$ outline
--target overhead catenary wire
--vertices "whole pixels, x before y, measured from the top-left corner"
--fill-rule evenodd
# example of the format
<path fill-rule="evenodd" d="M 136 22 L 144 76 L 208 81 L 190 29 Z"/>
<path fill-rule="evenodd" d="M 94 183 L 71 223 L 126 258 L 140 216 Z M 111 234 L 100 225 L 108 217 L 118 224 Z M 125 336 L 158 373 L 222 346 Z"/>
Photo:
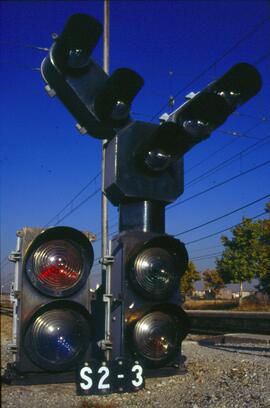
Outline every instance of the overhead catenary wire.
<path fill-rule="evenodd" d="M 262 115 L 264 116 L 257 116 L 243 112 L 236 111 L 232 113 L 232 115 L 245 117 L 250 118 L 256 120 L 261 120 L 262 122 L 266 122 L 270 120 L 270 117 L 266 116 Z"/>
<path fill-rule="evenodd" d="M 201 251 L 211 250 L 219 248 L 220 249 L 222 248 L 222 244 L 217 244 L 219 245 L 212 245 L 207 247 L 197 248 L 193 249 L 192 251 L 193 255 L 195 251 L 195 253 L 198 252 L 203 252 Z"/>
<path fill-rule="evenodd" d="M 60 219 L 55 223 L 55 225 L 59 225 L 60 223 L 61 222 L 70 215 L 78 209 L 84 204 L 92 198 L 99 193 L 100 193 L 100 188 L 97 188 L 96 190 L 89 195 L 83 200 L 75 207 L 72 209 Z"/>
<path fill-rule="evenodd" d="M 223 181 L 197 193 L 187 198 L 169 206 L 166 210 L 170 210 L 173 208 L 191 200 L 204 194 L 215 189 L 232 181 L 245 175 L 249 173 L 265 166 L 269 164 L 270 160 L 268 160 L 255 166 L 245 171 L 224 180 Z"/>
<path fill-rule="evenodd" d="M 209 259 L 222 255 L 223 252 L 222 251 L 218 251 L 220 252 L 211 253 L 196 257 L 191 257 L 190 260 L 193 261 Z"/>
<path fill-rule="evenodd" d="M 251 145 L 245 148 L 244 149 L 228 158 L 217 165 L 189 181 L 189 182 L 185 184 L 185 188 L 192 186 L 203 179 L 213 174 L 222 169 L 236 160 L 249 154 L 261 144 L 263 144 L 270 139 L 270 134 Z"/>
<path fill-rule="evenodd" d="M 45 227 L 49 226 L 51 223 L 52 222 L 68 208 L 84 191 L 91 185 L 96 181 L 101 174 L 101 171 L 99 171 L 87 184 L 80 189 L 78 193 L 76 193 L 74 197 L 55 215 L 43 226 Z M 87 197 L 87 200 L 83 200 L 83 202 L 82 204 L 89 200 L 89 199 L 93 197 L 93 195 L 92 194 Z M 77 207 L 76 205 L 76 209 L 80 207 L 82 205 L 78 205 Z M 74 209 L 71 211 L 73 212 L 76 210 Z"/>
<path fill-rule="evenodd" d="M 207 67 L 205 68 L 190 81 L 183 87 L 173 96 L 175 100 L 182 92 L 183 92 L 192 85 L 205 75 L 208 71 L 212 69 L 230 53 L 242 43 L 258 31 L 266 22 L 270 20 L 270 16 L 266 16 L 268 17 L 262 20 L 258 23 L 247 33 L 242 37 L 234 44 L 226 50 L 215 60 Z M 166 110 L 167 105 L 167 101 L 152 117 L 151 122 L 161 113 L 162 113 L 165 108 Z"/>
<path fill-rule="evenodd" d="M 229 216 L 235 213 L 251 206 L 266 199 L 266 198 L 270 197 L 270 193 L 269 193 L 257 199 L 242 206 L 224 214 L 223 214 L 220 216 L 207 221 L 207 222 L 201 224 L 194 227 L 178 233 L 173 235 L 176 237 L 193 231 L 206 226 L 220 220 Z"/>
<path fill-rule="evenodd" d="M 37 49 L 35 50 L 47 52 L 50 50 L 48 47 L 41 46 L 37 46 L 32 44 L 26 44 L 20 43 L 13 41 L 4 41 L 0 40 L 0 44 L 5 45 L 17 47 L 24 48 Z"/>
<path fill-rule="evenodd" d="M 270 57 L 270 52 L 267 52 L 267 53 L 263 55 L 257 59 L 253 62 L 254 65 L 258 65 L 262 63 L 262 62 Z"/>
<path fill-rule="evenodd" d="M 201 241 L 209 238 L 220 234 L 227 231 L 240 225 L 240 223 L 238 223 L 231 226 L 221 230 L 215 232 L 204 236 L 199 238 L 185 243 L 185 245 L 190 245 Z M 265 211 L 263 212 L 258 214 L 252 217 L 247 217 L 252 220 L 253 220 L 257 218 L 262 216 L 263 215 L 267 214 L 267 211 Z"/>

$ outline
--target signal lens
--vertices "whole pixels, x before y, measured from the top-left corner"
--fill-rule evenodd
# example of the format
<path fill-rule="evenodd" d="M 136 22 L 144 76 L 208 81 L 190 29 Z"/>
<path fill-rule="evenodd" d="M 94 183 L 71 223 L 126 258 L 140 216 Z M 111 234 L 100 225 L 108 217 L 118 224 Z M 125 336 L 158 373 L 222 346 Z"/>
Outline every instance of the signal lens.
<path fill-rule="evenodd" d="M 27 329 L 25 339 L 25 347 L 31 360 L 32 360 L 40 367 L 54 371 L 59 371 L 73 366 L 81 355 L 87 350 L 92 333 L 90 322 L 87 318 L 85 310 L 81 311 L 74 310 L 71 306 L 66 306 L 62 308 L 58 307 L 49 309 L 33 318 L 31 323 Z"/>
<path fill-rule="evenodd" d="M 33 285 L 46 294 L 57 296 L 62 296 L 78 287 L 86 277 L 84 275 L 88 275 L 90 269 L 84 273 L 85 269 L 87 266 L 87 260 L 85 252 L 83 248 L 75 242 L 70 240 L 53 239 L 46 241 L 37 247 L 31 254 L 26 263 L 26 271 Z"/>
<path fill-rule="evenodd" d="M 155 172 L 163 171 L 164 170 L 171 164 L 171 155 L 167 153 L 164 150 L 157 148 L 147 152 L 144 161 L 147 168 Z"/>
<path fill-rule="evenodd" d="M 133 336 L 133 342 L 137 352 L 139 353 L 142 358 L 146 360 L 146 364 L 152 366 L 161 366 L 172 358 L 179 346 L 180 336 L 179 329 L 176 321 L 173 316 L 167 314 L 161 311 L 155 311 L 145 315 L 145 316 L 138 320 L 134 327 Z"/>
<path fill-rule="evenodd" d="M 224 98 L 233 111 L 235 109 L 240 105 L 244 103 L 249 99 L 257 94 L 261 88 L 262 82 L 260 74 L 255 67 L 247 63 L 239 63 L 235 65 L 228 71 L 219 79 L 214 83 L 209 85 L 209 90 L 214 92 L 218 95 Z"/>
<path fill-rule="evenodd" d="M 211 125 L 207 122 L 202 121 L 200 120 L 194 119 L 192 120 L 186 120 L 183 122 L 183 126 L 186 131 L 193 136 L 198 137 L 202 137 L 206 136 L 210 133 L 212 129 Z"/>
<path fill-rule="evenodd" d="M 137 256 L 135 260 L 133 269 L 131 272 L 131 279 L 136 288 L 145 296 L 154 299 L 161 299 L 165 298 L 175 289 L 179 282 L 180 276 L 174 257 L 166 250 L 162 248 L 153 247 L 146 249 Z"/>
<path fill-rule="evenodd" d="M 111 119 L 116 120 L 123 120 L 127 118 L 129 114 L 130 110 L 130 106 L 127 104 L 121 101 L 117 101 L 113 107 L 111 114 Z"/>

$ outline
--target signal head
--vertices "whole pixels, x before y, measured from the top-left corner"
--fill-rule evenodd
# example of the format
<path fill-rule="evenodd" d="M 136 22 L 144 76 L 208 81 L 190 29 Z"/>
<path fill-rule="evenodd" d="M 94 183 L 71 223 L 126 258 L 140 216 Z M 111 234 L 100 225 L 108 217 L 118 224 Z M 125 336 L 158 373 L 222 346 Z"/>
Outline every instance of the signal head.
<path fill-rule="evenodd" d="M 56 372 L 74 368 L 75 365 L 86 351 L 93 336 L 93 324 L 90 315 L 83 306 L 71 301 L 56 301 L 48 304 L 37 311 L 26 324 L 23 336 L 24 347 L 30 360 L 34 362 L 37 366 L 46 370 Z"/>
<path fill-rule="evenodd" d="M 247 63 L 239 63 L 235 65 L 219 79 L 212 84 L 208 86 L 209 92 L 213 92 L 217 95 L 221 96 L 226 102 L 230 107 L 232 111 L 234 110 L 251 98 L 257 94 L 260 90 L 262 85 L 261 77 L 259 73 L 255 67 Z"/>
<path fill-rule="evenodd" d="M 212 132 L 218 127 L 223 124 L 230 114 L 237 108 L 259 92 L 261 85 L 261 78 L 259 72 L 252 65 L 245 63 L 240 63 L 235 65 L 219 79 L 215 81 L 200 92 L 196 94 L 184 104 L 178 108 L 167 117 L 168 123 L 172 122 L 178 125 L 178 131 L 175 129 L 175 140 L 172 145 L 175 152 L 182 156 L 185 153 L 198 143 L 209 137 Z"/>
<path fill-rule="evenodd" d="M 141 360 L 147 368 L 156 368 L 164 366 L 172 361 L 179 351 L 180 342 L 185 338 L 188 330 L 188 318 L 184 311 L 178 306 L 171 304 L 161 304 L 163 305 L 158 305 L 140 316 L 133 322 L 129 328 L 131 338 L 130 347 L 137 358 Z"/>
<path fill-rule="evenodd" d="M 25 273 L 34 287 L 44 294 L 49 296 L 60 297 L 66 296 L 76 292 L 84 285 L 88 278 L 93 262 L 93 249 L 91 244 L 84 234 L 72 228 L 66 227 L 55 227 L 46 230 L 36 237 L 28 249 L 25 259 Z"/>
<path fill-rule="evenodd" d="M 141 294 L 145 298 L 156 300 L 168 298 L 179 286 L 180 278 L 187 268 L 188 258 L 187 252 L 184 245 L 179 241 L 170 236 L 164 235 L 151 239 L 145 243 L 136 250 L 135 255 L 132 255 L 127 267 L 130 280 L 135 290 Z"/>
<path fill-rule="evenodd" d="M 230 109 L 225 100 L 217 95 L 212 93 L 200 93 L 185 104 L 182 107 L 174 116 L 174 120 L 183 130 L 183 139 L 190 139 L 189 144 L 195 144 L 208 137 L 214 129 L 222 124 L 230 113 Z"/>
<path fill-rule="evenodd" d="M 137 94 L 144 84 L 143 78 L 134 71 L 126 68 L 122 68 L 113 72 L 113 73 L 106 81 L 103 88 L 96 97 L 94 104 L 94 110 L 96 114 L 101 121 L 108 122 L 115 126 L 123 126 L 129 117 L 131 104 Z"/>
<path fill-rule="evenodd" d="M 60 70 L 71 69 L 81 69 L 87 67 L 89 63 L 89 58 L 101 35 L 102 31 L 102 25 L 97 20 L 90 16 L 85 14 L 74 14 L 68 20 L 60 36 L 56 38 L 54 47 L 52 49 L 52 57 L 55 63 Z"/>

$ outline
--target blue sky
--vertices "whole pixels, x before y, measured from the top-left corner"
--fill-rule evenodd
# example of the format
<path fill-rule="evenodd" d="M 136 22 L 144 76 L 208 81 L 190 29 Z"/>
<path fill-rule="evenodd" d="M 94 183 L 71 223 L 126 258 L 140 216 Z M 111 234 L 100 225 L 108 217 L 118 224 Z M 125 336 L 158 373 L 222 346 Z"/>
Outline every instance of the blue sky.
<path fill-rule="evenodd" d="M 185 156 L 185 177 L 186 189 L 179 202 L 263 163 L 269 160 L 270 122 L 269 102 L 270 90 L 270 10 L 268 1 L 116 1 L 111 1 L 110 52 L 110 71 L 122 67 L 128 67 L 138 72 L 145 79 L 145 85 L 133 103 L 134 119 L 158 122 L 159 113 L 169 112 L 168 101 L 170 95 L 177 95 L 175 107 L 183 103 L 185 95 L 191 91 L 198 91 L 238 62 L 248 62 L 256 65 L 262 76 L 263 86 L 261 92 L 227 120 L 225 124 L 213 133 L 211 138 L 197 146 Z M 57 98 L 50 99 L 44 91 L 44 83 L 38 69 L 46 53 L 35 47 L 51 47 L 51 32 L 60 33 L 68 17 L 77 12 L 88 13 L 103 22 L 103 1 L 14 2 L 1 1 L 1 8 L 1 151 L 1 251 L 3 284 L 12 278 L 12 266 L 7 263 L 6 256 L 16 245 L 16 231 L 24 226 L 45 226 L 50 220 L 50 225 L 65 225 L 94 232 L 100 239 L 100 193 L 87 200 L 100 186 L 100 178 L 95 179 L 58 217 L 54 216 L 99 173 L 101 165 L 101 142 L 88 136 L 80 136 L 75 127 L 76 122 Z M 270 193 L 268 164 L 239 177 L 195 198 L 190 199 L 167 211 L 166 231 L 171 234 L 178 234 L 254 201 Z M 179 236 L 185 242 L 190 242 L 215 233 L 240 222 L 243 216 L 253 217 L 263 212 L 266 199 L 218 221 Z M 187 246 L 191 257 L 200 270 L 214 266 L 215 256 L 221 252 L 220 233 Z M 92 55 L 102 65 L 102 40 Z M 110 224 L 115 224 L 117 217 L 116 209 L 109 205 Z M 98 280 L 99 265 L 94 265 L 94 281 Z M 100 240 L 94 246 L 96 258 L 100 253 Z M 217 172 L 214 168 L 226 160 Z M 206 173 L 204 178 L 196 179 Z M 115 225 L 110 231 L 116 231 Z"/>

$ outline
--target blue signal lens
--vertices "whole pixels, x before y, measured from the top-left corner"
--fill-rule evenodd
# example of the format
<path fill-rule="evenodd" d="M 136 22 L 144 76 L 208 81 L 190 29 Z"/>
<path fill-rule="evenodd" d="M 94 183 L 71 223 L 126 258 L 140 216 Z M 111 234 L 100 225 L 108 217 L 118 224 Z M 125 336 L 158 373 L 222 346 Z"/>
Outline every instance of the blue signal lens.
<path fill-rule="evenodd" d="M 91 329 L 89 322 L 85 315 L 81 313 L 77 310 L 73 310 L 72 307 L 64 307 L 62 308 L 50 309 L 40 314 L 33 319 L 26 332 L 25 341 L 25 345 L 30 358 L 38 365 L 43 368 L 50 369 L 53 371 L 60 371 L 63 369 L 72 368 L 81 355 L 87 350 L 92 336 Z"/>

